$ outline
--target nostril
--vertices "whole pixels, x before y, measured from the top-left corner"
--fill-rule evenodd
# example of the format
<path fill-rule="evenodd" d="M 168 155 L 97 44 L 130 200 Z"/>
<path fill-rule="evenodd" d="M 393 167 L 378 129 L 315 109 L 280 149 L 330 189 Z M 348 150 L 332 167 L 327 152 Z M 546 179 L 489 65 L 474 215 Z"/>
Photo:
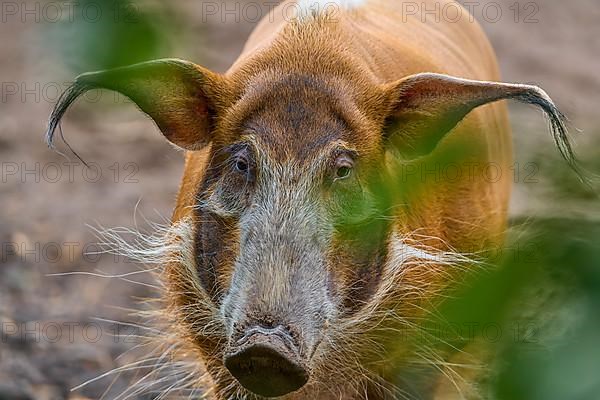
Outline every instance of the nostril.
<path fill-rule="evenodd" d="M 245 335 L 240 342 L 227 353 L 224 358 L 225 366 L 241 385 L 255 394 L 266 397 L 274 397 L 281 396 L 300 389 L 309 380 L 309 372 L 292 341 L 283 334 L 281 328 L 266 329 L 261 327 L 255 327 L 250 330 L 250 334 Z"/>

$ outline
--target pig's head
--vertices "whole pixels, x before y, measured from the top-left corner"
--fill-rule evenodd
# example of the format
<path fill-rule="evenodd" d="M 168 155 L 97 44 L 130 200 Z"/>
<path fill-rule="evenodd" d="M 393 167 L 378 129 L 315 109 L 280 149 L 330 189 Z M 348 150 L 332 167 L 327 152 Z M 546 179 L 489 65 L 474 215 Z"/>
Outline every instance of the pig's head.
<path fill-rule="evenodd" d="M 546 95 L 537 87 L 472 81 L 435 74 L 421 74 L 383 85 L 365 78 L 370 75 L 349 65 L 322 66 L 313 74 L 309 68 L 280 70 L 260 63 L 229 75 L 219 75 L 181 60 L 159 60 L 117 69 L 81 75 L 61 98 L 51 118 L 48 134 L 49 143 L 64 112 L 79 95 L 92 88 L 112 89 L 127 96 L 155 121 L 167 140 L 188 151 L 185 174 L 174 219 L 190 221 L 192 258 L 168 264 L 165 274 L 172 317 L 181 324 L 184 339 L 199 350 L 219 390 L 226 396 L 255 394 L 264 397 L 276 397 L 303 390 L 328 391 L 327 382 L 347 382 L 336 389 L 360 391 L 354 386 L 368 381 L 369 370 L 377 370 L 382 359 L 398 355 L 391 346 L 390 332 L 413 325 L 424 304 L 416 300 L 438 292 L 450 275 L 448 265 L 452 262 L 438 243 L 439 257 L 432 256 L 431 250 L 411 239 L 410 232 L 419 227 L 406 194 L 394 173 L 397 162 L 425 156 L 474 108 L 501 99 L 511 98 L 541 106 L 550 116 L 561 151 L 572 160 L 559 113 Z"/>

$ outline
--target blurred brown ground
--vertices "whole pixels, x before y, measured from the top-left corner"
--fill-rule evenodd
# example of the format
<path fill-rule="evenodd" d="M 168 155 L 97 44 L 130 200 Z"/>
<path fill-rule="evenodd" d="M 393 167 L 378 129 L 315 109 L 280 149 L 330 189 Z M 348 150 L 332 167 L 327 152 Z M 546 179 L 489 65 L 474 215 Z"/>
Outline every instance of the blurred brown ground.
<path fill-rule="evenodd" d="M 123 107 L 98 107 L 81 101 L 67 115 L 62 126 L 66 137 L 84 159 L 101 165 L 102 177 L 97 183 L 84 178 L 81 164 L 74 165 L 72 180 L 61 156 L 47 149 L 41 137 L 55 96 L 47 83 L 68 81 L 73 75 L 47 53 L 40 24 L 29 18 L 24 23 L 18 18 L 8 17 L 0 23 L 0 75 L 4 92 L 0 108 L 0 161 L 4 170 L 0 187 L 0 240 L 2 244 L 0 264 L 0 323 L 3 329 L 0 344 L 0 399 L 34 398 L 38 399 L 99 398 L 112 379 L 102 379 L 75 393 L 68 389 L 106 371 L 134 360 L 133 356 L 116 357 L 134 346 L 131 340 L 115 339 L 110 335 L 116 327 L 123 328 L 122 334 L 133 333 L 124 326 L 98 320 L 133 321 L 124 308 L 136 308 L 135 298 L 151 295 L 150 288 L 118 280 L 86 276 L 47 276 L 56 273 L 83 271 L 111 274 L 135 271 L 138 267 L 109 256 L 95 257 L 83 255 L 86 245 L 97 242 L 87 225 L 119 226 L 149 228 L 143 218 L 164 223 L 169 217 L 182 169 L 182 156 L 164 141 L 154 126 L 130 104 Z M 576 137 L 576 150 L 588 160 L 600 159 L 600 3 L 596 0 L 539 0 L 534 24 L 523 22 L 533 9 L 521 0 L 520 22 L 515 22 L 514 0 L 478 2 L 474 14 L 489 34 L 498 56 L 505 81 L 536 83 L 545 88 L 576 127 L 586 132 Z M 517 160 L 522 166 L 535 161 L 539 167 L 535 184 L 519 179 L 510 209 L 514 217 L 557 214 L 599 219 L 600 213 L 596 202 L 585 196 L 567 199 L 553 189 L 557 159 L 542 115 L 528 107 L 511 105 Z M 201 2 L 183 0 L 167 3 L 183 33 L 162 56 L 188 58 L 217 71 L 224 71 L 237 56 L 254 23 L 230 16 L 223 21 L 219 15 L 203 17 Z M 128 377 L 119 378 L 105 398 L 113 398 L 127 387 Z M 495 23 L 495 9 L 486 8 L 491 2 L 499 5 L 504 15 Z M 54 182 L 54 165 L 61 165 L 62 177 Z M 35 1 L 15 2 L 20 7 L 35 7 Z M 9 96 L 6 91 L 17 83 L 20 92 Z M 23 97 L 23 84 L 37 92 Z M 59 325 L 63 337 L 58 340 L 52 324 Z M 78 324 L 69 339 L 67 324 Z M 576 179 L 566 171 L 560 179 Z M 228 9 L 235 9 L 235 2 L 228 1 Z M 101 328 L 101 337 L 96 340 L 96 330 Z M 22 176 L 27 169 L 38 171 Z M 17 325 L 19 333 L 10 332 Z"/>

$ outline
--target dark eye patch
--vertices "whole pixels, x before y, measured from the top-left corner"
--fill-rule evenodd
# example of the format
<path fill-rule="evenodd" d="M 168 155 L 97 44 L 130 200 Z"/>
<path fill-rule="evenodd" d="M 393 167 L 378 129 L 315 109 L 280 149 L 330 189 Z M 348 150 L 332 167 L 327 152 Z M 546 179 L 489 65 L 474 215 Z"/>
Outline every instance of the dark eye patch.
<path fill-rule="evenodd" d="M 254 189 L 255 174 L 254 153 L 252 144 L 244 142 L 239 142 L 216 149 L 212 155 L 209 167 L 197 197 L 197 203 L 206 211 L 224 218 L 230 218 L 239 215 L 247 206 Z"/>

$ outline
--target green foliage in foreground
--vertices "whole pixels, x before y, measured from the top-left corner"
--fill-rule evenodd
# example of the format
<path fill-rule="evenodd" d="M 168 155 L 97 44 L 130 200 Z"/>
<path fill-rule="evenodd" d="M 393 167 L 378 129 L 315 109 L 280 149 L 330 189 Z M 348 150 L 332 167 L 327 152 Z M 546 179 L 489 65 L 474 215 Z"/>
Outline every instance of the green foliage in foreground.
<path fill-rule="evenodd" d="M 495 353 L 500 355 L 493 377 L 495 398 L 516 400 L 521 399 L 533 400 L 600 399 L 600 223 L 573 219 L 548 219 L 544 220 L 528 220 L 517 225 L 511 235 L 507 250 L 493 269 L 473 279 L 443 306 L 441 314 L 448 326 L 461 326 L 494 327 L 484 332 L 484 338 Z M 522 243 L 527 243 L 527 251 L 523 251 Z"/>
<path fill-rule="evenodd" d="M 135 2 L 127 0 L 82 0 L 73 4 L 62 13 L 61 21 L 50 21 L 43 25 L 42 35 L 48 48 L 53 49 L 60 55 L 59 59 L 76 73 L 80 73 L 113 68 L 158 58 L 163 58 L 172 53 L 173 44 L 181 35 L 179 28 L 180 24 L 168 2 L 155 4 Z"/>

